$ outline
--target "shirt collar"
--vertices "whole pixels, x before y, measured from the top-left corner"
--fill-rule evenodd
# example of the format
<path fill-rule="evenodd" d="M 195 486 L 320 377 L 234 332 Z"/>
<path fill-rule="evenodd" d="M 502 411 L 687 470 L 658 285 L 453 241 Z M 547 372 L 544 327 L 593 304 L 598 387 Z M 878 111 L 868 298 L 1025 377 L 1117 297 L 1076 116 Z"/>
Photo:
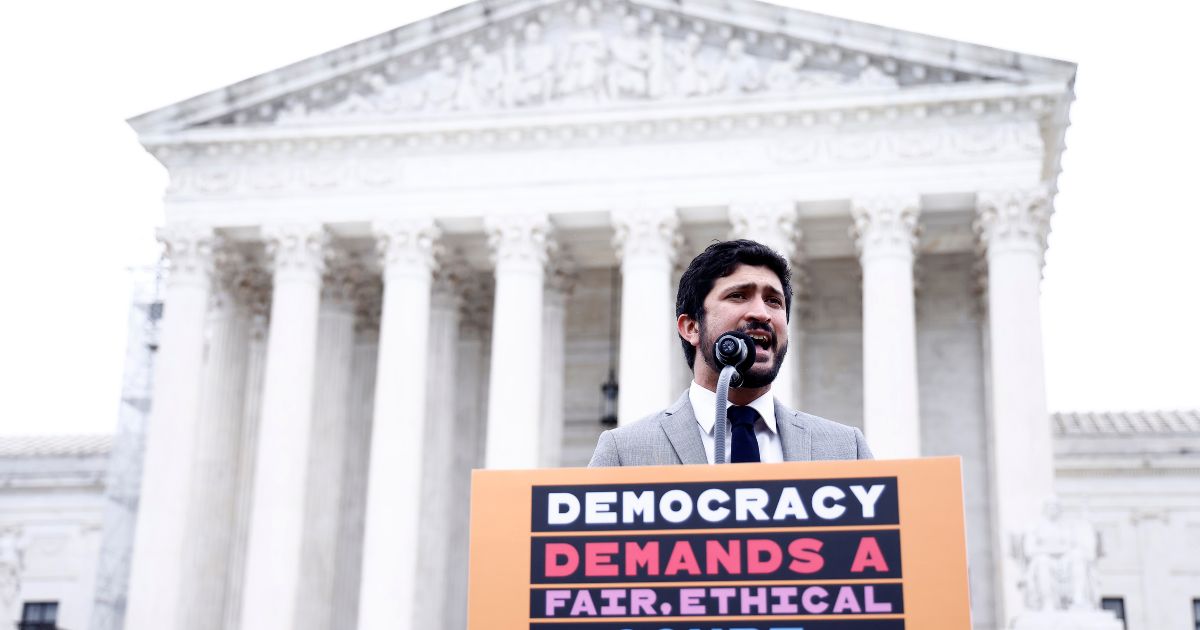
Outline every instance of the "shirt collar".
<path fill-rule="evenodd" d="M 715 417 L 716 393 L 707 389 L 693 381 L 689 389 L 689 398 L 692 405 L 694 414 L 702 431 L 711 435 L 715 424 Z M 754 408 L 762 418 L 767 428 L 773 433 L 777 433 L 773 394 L 769 390 L 746 406 Z M 727 403 L 727 408 L 733 404 Z"/>

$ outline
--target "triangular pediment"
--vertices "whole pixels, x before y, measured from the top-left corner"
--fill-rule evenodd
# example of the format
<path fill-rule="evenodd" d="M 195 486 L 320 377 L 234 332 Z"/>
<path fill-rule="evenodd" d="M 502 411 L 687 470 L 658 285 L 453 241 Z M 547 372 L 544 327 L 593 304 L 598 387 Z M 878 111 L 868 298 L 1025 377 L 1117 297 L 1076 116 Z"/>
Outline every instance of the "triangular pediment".
<path fill-rule="evenodd" d="M 188 128 L 334 125 L 461 116 L 608 110 L 659 104 L 818 98 L 855 94 L 883 93 L 976 83 L 1071 82 L 1074 65 L 743 0 L 724 2 L 582 2 L 521 0 L 481 1 L 131 120 L 140 133 L 169 133 Z"/>

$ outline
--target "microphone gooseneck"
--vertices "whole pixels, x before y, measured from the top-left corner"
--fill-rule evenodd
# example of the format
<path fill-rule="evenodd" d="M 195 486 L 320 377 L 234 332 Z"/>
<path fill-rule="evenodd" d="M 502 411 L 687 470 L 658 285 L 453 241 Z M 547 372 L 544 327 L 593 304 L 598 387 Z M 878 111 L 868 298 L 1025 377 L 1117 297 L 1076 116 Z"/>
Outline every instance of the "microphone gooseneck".
<path fill-rule="evenodd" d="M 714 344 L 714 356 L 717 363 L 722 366 L 716 389 L 716 420 L 714 430 L 714 464 L 727 463 L 726 450 L 728 427 L 727 411 L 728 401 L 728 391 L 730 386 L 737 387 L 742 383 L 744 372 L 754 365 L 756 353 L 754 341 L 746 334 L 739 331 L 730 331 L 721 335 Z"/>

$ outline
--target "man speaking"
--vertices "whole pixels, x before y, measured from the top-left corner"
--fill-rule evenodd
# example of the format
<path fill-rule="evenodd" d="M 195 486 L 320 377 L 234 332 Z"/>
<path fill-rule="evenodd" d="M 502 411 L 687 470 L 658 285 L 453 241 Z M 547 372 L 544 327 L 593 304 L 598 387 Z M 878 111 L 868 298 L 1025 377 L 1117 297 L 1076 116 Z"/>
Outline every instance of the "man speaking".
<path fill-rule="evenodd" d="M 787 261 L 773 250 L 752 240 L 716 242 L 692 260 L 680 281 L 676 305 L 677 328 L 685 356 L 694 376 L 689 390 L 667 408 L 631 424 L 602 433 L 589 465 L 593 467 L 713 463 L 714 457 L 717 383 L 721 368 L 714 356 L 714 342 L 725 332 L 742 331 L 755 343 L 755 363 L 744 371 L 741 386 L 729 390 L 729 424 L 730 463 L 868 459 L 873 457 L 860 430 L 786 407 L 775 401 L 770 389 L 788 350 L 788 324 L 791 302 L 791 282 Z"/>

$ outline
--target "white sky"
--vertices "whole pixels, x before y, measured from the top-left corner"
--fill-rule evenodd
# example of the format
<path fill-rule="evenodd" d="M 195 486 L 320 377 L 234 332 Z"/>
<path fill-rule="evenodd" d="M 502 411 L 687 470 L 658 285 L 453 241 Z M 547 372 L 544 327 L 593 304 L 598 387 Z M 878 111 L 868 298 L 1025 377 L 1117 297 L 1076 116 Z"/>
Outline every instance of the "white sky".
<path fill-rule="evenodd" d="M 130 285 L 126 267 L 154 262 L 158 253 L 152 229 L 163 221 L 160 201 L 166 172 L 143 151 L 124 119 L 443 11 L 462 2 L 433 0 L 312 2 L 292 0 L 114 0 L 5 3 L 0 10 L 0 72 L 5 88 L 0 104 L 0 358 L 0 434 L 111 431 L 116 423 Z M 1200 196 L 1197 192 L 1200 138 L 1195 69 L 1200 53 L 1189 2 L 1150 0 L 1133 4 L 1043 0 L 976 2 L 958 0 L 793 1 L 782 4 L 908 30 L 1073 61 L 1080 65 L 1043 290 L 1043 315 L 1050 410 L 1200 409 Z"/>

